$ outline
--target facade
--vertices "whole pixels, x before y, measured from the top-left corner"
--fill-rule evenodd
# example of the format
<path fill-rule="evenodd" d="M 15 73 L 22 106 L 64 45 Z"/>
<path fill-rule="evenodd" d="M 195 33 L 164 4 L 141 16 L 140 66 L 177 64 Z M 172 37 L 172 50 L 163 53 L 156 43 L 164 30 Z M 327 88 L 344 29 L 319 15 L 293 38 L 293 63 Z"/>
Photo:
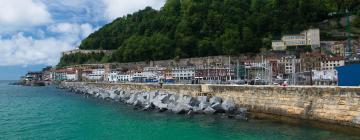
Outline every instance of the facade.
<path fill-rule="evenodd" d="M 60 69 L 62 70 L 57 70 L 51 71 L 51 79 L 54 81 L 63 81 L 67 80 L 66 74 L 66 70 L 64 69 Z"/>
<path fill-rule="evenodd" d="M 91 71 L 93 72 L 88 75 L 88 79 L 91 80 L 100 81 L 104 79 L 105 73 L 105 69 L 94 69 Z"/>
<path fill-rule="evenodd" d="M 292 74 L 300 71 L 297 68 L 300 62 L 300 60 L 296 58 L 297 57 L 292 55 L 290 56 L 284 56 L 280 58 L 279 63 L 280 64 L 284 67 L 282 67 L 283 69 L 283 74 Z"/>
<path fill-rule="evenodd" d="M 159 76 L 156 73 L 152 72 L 147 72 L 139 71 L 137 72 L 133 72 L 130 77 L 131 78 L 130 81 L 133 82 L 138 82 L 142 83 L 147 82 L 157 82 L 159 80 Z"/>
<path fill-rule="evenodd" d="M 174 67 L 173 69 L 172 67 L 171 75 L 172 73 L 172 78 L 176 80 L 189 80 L 194 79 L 195 75 L 195 67 Z"/>
<path fill-rule="evenodd" d="M 77 71 L 67 71 L 66 74 L 66 80 L 69 81 L 77 81 L 78 80 L 78 76 Z"/>
<path fill-rule="evenodd" d="M 272 49 L 275 50 L 284 50 L 288 47 L 301 46 L 311 46 L 314 48 L 320 47 L 320 30 L 318 29 L 310 29 L 302 32 L 300 34 L 286 35 L 283 36 L 280 41 L 273 41 L 272 44 Z"/>
<path fill-rule="evenodd" d="M 282 51 L 286 50 L 286 47 L 285 42 L 280 40 L 281 41 L 273 41 L 272 44 L 272 49 L 275 51 Z"/>
<path fill-rule="evenodd" d="M 318 71 L 322 70 L 321 63 L 323 60 L 325 56 L 325 55 L 321 53 L 317 53 L 315 52 L 313 53 L 304 53 L 300 55 L 301 67 L 301 71 L 304 72 L 309 72 L 313 70 L 317 70 Z"/>
<path fill-rule="evenodd" d="M 345 57 L 346 43 L 341 41 L 337 42 L 334 43 L 334 44 L 330 46 L 330 50 L 333 55 L 340 57 Z"/>
<path fill-rule="evenodd" d="M 328 57 L 324 59 L 323 59 L 321 63 L 321 70 L 326 71 L 330 70 L 331 71 L 335 70 L 337 66 L 338 67 L 343 66 L 345 65 L 345 61 L 344 57 Z"/>

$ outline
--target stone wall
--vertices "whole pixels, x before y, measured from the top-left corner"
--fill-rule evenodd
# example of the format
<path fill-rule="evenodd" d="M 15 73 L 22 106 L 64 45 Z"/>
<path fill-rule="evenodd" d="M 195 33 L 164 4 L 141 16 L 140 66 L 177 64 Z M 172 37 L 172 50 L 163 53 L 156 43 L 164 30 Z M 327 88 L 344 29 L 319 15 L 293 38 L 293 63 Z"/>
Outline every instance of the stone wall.
<path fill-rule="evenodd" d="M 106 88 L 112 88 L 114 87 L 128 89 L 137 89 L 151 91 L 160 90 L 166 92 L 178 93 L 179 94 L 196 96 L 200 95 L 217 96 L 225 99 L 232 98 L 235 100 L 237 107 L 245 107 L 250 109 L 250 112 L 259 113 L 263 113 L 291 117 L 300 119 L 313 120 L 330 123 L 339 124 L 360 128 L 360 87 L 318 87 L 302 86 L 292 87 L 264 86 L 241 86 L 219 85 L 165 85 L 161 88 L 156 84 L 124 84 L 84 83 Z M 81 84 L 79 83 L 65 83 L 68 84 Z"/>

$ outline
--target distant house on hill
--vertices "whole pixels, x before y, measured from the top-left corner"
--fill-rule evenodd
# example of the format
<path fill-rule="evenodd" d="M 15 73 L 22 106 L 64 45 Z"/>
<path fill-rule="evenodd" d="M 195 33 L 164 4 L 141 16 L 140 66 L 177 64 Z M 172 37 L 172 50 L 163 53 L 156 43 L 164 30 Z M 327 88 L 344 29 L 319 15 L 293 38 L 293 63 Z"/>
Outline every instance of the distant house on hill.
<path fill-rule="evenodd" d="M 312 46 L 313 48 L 320 47 L 320 30 L 318 29 L 310 29 L 304 31 L 299 34 L 295 34 L 287 35 L 282 36 L 281 40 L 274 40 L 272 43 L 272 49 L 276 51 L 279 51 L 286 50 L 287 47 L 306 46 Z"/>

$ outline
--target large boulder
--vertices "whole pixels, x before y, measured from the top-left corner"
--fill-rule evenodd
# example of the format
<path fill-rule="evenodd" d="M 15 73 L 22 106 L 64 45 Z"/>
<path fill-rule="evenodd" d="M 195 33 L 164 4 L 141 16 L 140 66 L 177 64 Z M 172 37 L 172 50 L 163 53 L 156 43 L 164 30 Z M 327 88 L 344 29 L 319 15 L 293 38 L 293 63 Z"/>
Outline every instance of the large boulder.
<path fill-rule="evenodd" d="M 208 102 L 200 102 L 199 107 L 199 109 L 203 110 L 210 106 L 210 103 Z"/>
<path fill-rule="evenodd" d="M 198 102 L 203 103 L 204 102 L 208 102 L 208 96 L 197 96 L 196 98 Z"/>
<path fill-rule="evenodd" d="M 203 112 L 206 114 L 213 114 L 217 111 L 215 110 L 209 106 L 209 107 L 206 108 Z"/>
<path fill-rule="evenodd" d="M 223 109 L 227 112 L 233 112 L 236 108 L 235 102 L 231 97 L 230 99 L 226 99 L 222 104 L 221 107 L 222 105 L 222 109 Z"/>
<path fill-rule="evenodd" d="M 216 103 L 211 105 L 210 107 L 215 110 L 218 111 L 222 111 L 223 110 L 221 106 L 221 103 L 217 103 L 219 102 Z"/>
<path fill-rule="evenodd" d="M 172 109 L 173 112 L 177 114 L 182 114 L 188 112 L 192 107 L 186 104 L 177 104 L 175 108 Z"/>
<path fill-rule="evenodd" d="M 133 104 L 137 99 L 137 95 L 138 95 L 136 92 L 135 94 L 131 94 L 130 98 L 125 102 L 128 104 Z"/>
<path fill-rule="evenodd" d="M 211 105 L 218 103 L 220 103 L 221 105 L 222 99 L 219 97 L 213 96 L 215 97 L 210 98 L 210 101 L 209 101 Z"/>

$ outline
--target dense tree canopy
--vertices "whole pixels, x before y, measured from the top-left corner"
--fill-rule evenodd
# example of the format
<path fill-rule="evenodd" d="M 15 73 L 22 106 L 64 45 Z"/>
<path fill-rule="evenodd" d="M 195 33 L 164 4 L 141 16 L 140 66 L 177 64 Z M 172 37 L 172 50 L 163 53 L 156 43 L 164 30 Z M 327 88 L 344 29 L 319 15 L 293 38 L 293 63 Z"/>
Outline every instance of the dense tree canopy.
<path fill-rule="evenodd" d="M 153 60 L 192 57 L 227 54 L 228 55 L 234 55 L 252 52 L 257 52 L 262 48 L 269 48 L 271 44 L 271 40 L 280 37 L 282 34 L 296 32 L 312 27 L 316 27 L 316 23 L 329 18 L 329 13 L 343 13 L 348 9 L 351 11 L 359 11 L 360 0 L 167 0 L 165 5 L 159 12 L 149 7 L 138 12 L 119 18 L 92 34 L 81 43 L 80 49 L 93 49 L 116 50 L 115 54 L 99 59 L 104 61 L 121 62 Z"/>

